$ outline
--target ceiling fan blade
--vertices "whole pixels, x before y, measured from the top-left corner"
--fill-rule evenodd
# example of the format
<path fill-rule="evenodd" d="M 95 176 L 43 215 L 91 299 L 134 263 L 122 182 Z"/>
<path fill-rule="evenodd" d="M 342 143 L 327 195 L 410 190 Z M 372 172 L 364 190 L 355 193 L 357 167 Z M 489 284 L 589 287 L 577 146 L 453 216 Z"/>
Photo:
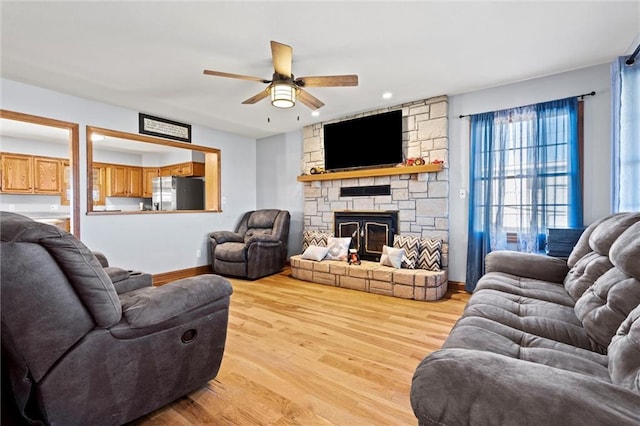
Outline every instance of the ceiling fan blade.
<path fill-rule="evenodd" d="M 269 96 L 269 91 L 270 90 L 266 89 L 249 98 L 242 102 L 242 104 L 254 104 Z"/>
<path fill-rule="evenodd" d="M 271 41 L 272 59 L 275 73 L 287 77 L 291 77 L 292 69 L 292 48 L 287 45 L 273 41 Z"/>
<path fill-rule="evenodd" d="M 358 86 L 358 75 L 339 75 L 337 76 L 314 76 L 297 78 L 295 81 L 296 85 L 303 87 L 327 87 L 350 86 Z"/>
<path fill-rule="evenodd" d="M 206 75 L 225 77 L 253 81 L 264 83 L 270 83 L 270 80 L 266 80 L 262 78 L 242 75 L 235 74 L 223 72 L 208 70 L 205 69 L 203 72 Z"/>
<path fill-rule="evenodd" d="M 297 88 L 297 96 L 298 100 L 311 109 L 314 110 L 321 108 L 324 104 L 323 102 L 316 98 L 312 95 L 300 88 Z"/>

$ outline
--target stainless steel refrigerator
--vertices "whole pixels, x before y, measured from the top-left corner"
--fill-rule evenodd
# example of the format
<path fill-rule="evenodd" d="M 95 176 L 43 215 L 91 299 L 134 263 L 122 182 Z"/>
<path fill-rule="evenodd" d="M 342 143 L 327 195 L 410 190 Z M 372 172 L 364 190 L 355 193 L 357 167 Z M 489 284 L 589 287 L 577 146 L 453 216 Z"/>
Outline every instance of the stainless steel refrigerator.
<path fill-rule="evenodd" d="M 204 210 L 204 183 L 203 179 L 183 177 L 169 176 L 167 177 L 157 177 L 152 179 L 152 208 L 155 210 Z"/>

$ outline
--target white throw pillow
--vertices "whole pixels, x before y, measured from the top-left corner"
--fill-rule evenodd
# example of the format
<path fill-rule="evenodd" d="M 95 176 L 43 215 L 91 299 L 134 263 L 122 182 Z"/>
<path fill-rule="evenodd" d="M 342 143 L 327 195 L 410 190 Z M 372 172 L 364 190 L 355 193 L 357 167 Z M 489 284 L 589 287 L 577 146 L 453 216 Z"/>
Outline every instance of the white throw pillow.
<path fill-rule="evenodd" d="M 390 266 L 395 268 L 400 269 L 402 265 L 402 260 L 405 253 L 404 249 L 400 248 L 395 248 L 384 245 L 382 254 L 380 258 L 380 264 L 387 266 Z"/>
<path fill-rule="evenodd" d="M 337 237 L 328 237 L 327 244 L 328 252 L 325 259 L 332 260 L 347 260 L 348 252 L 349 247 L 351 243 L 351 237 L 345 237 L 341 238 Z"/>
<path fill-rule="evenodd" d="M 302 258 L 310 260 L 319 261 L 323 260 L 327 254 L 329 250 L 327 247 L 323 247 L 311 245 L 302 253 Z"/>

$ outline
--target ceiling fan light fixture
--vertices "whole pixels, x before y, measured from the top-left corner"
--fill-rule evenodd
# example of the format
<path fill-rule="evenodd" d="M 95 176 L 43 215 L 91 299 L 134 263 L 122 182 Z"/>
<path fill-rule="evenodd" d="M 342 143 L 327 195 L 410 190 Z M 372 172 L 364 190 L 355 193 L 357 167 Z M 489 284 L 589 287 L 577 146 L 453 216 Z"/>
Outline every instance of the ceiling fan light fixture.
<path fill-rule="evenodd" d="M 286 83 L 273 83 L 270 89 L 271 101 L 273 106 L 280 108 L 290 108 L 295 105 L 296 97 L 296 90 L 294 86 L 290 84 Z"/>

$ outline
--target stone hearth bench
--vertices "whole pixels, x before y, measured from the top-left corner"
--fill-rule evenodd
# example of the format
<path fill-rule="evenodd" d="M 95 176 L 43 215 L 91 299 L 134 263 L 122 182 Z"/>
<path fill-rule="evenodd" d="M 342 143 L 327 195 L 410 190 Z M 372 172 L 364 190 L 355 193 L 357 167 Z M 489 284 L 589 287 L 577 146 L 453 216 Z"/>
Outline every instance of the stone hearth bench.
<path fill-rule="evenodd" d="M 326 260 L 318 261 L 303 259 L 301 255 L 295 255 L 290 257 L 292 276 L 298 279 L 311 282 L 408 299 L 434 301 L 442 298 L 447 291 L 448 279 L 446 270 L 434 272 L 422 269 L 398 269 L 382 265 L 377 262 L 363 260 L 360 265 L 350 265 L 345 261 Z"/>

